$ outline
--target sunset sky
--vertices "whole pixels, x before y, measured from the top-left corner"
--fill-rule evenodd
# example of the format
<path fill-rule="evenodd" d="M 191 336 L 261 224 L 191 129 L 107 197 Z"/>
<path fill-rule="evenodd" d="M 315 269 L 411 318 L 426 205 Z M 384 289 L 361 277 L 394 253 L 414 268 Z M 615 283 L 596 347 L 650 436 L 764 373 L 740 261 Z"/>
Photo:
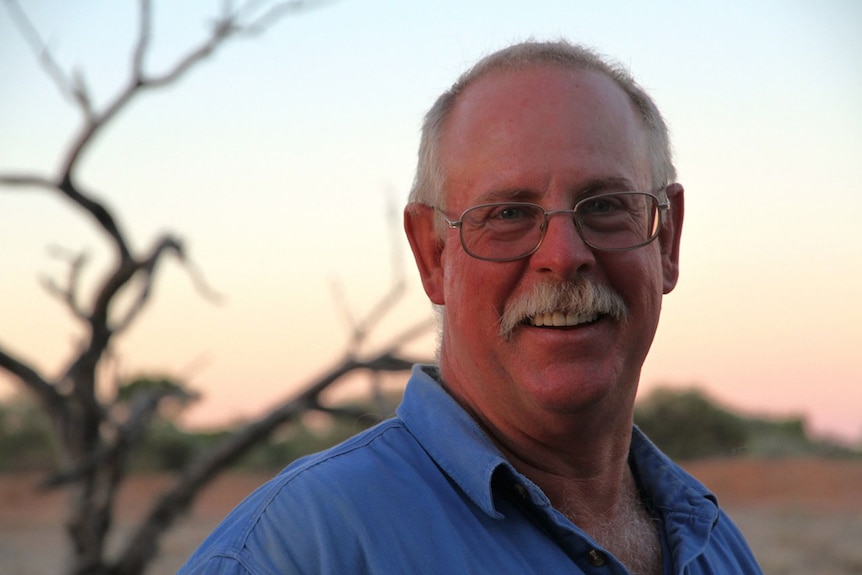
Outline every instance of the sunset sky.
<path fill-rule="evenodd" d="M 642 394 L 660 385 L 700 387 L 736 410 L 777 416 L 804 415 L 814 431 L 859 440 L 862 432 L 862 4 L 853 0 L 778 0 L 714 2 L 533 0 L 486 2 L 475 0 L 343 0 L 288 17 L 260 37 L 233 41 L 174 87 L 144 95 L 104 133 L 81 165 L 80 180 L 114 210 L 138 250 L 146 250 L 161 231 L 172 230 L 186 239 L 190 259 L 224 300 L 217 306 L 201 297 L 185 269 L 169 259 L 161 269 L 152 305 L 114 350 L 120 375 L 167 374 L 185 381 L 205 396 L 187 415 L 191 423 L 210 424 L 254 415 L 327 368 L 348 344 L 345 314 L 332 286 L 338 284 L 352 313 L 362 316 L 385 291 L 398 268 L 408 277 L 408 293 L 368 348 L 431 314 L 399 227 L 394 255 L 387 212 L 402 207 L 412 179 L 421 118 L 438 94 L 479 57 L 516 40 L 566 38 L 591 45 L 626 65 L 654 97 L 671 125 L 680 180 L 687 188 L 680 284 L 665 300 L 661 327 L 641 379 Z M 54 376 L 73 349 L 80 330 L 60 303 L 40 288 L 39 277 L 66 278 L 66 264 L 50 255 L 51 246 L 92 255 L 83 286 L 91 289 L 110 254 L 102 237 L 73 206 L 46 191 L 0 189 L 0 345 Z M 76 110 L 59 94 L 0 6 L 0 170 L 53 174 L 80 120 Z M 105 103 L 128 77 L 136 1 L 22 2 L 62 68 L 83 74 L 98 103 Z M 162 71 L 199 39 L 221 2 L 170 2 L 157 0 L 149 71 Z M 411 348 L 415 354 L 433 354 L 433 333 Z M 15 389 L 9 377 L 0 377 L 0 395 Z"/>

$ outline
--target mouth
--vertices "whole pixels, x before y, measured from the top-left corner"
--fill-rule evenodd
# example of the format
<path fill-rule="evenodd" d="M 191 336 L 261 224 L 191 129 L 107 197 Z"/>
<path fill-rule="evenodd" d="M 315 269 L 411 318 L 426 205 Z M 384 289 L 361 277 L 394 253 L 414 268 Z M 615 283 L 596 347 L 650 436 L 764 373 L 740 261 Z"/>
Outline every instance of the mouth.
<path fill-rule="evenodd" d="M 579 282 L 557 282 L 545 281 L 539 282 L 523 292 L 515 295 L 501 312 L 498 334 L 506 341 L 511 341 L 519 329 L 525 327 L 572 331 L 580 330 L 607 320 L 625 322 L 627 317 L 627 309 L 622 297 L 610 288 L 586 280 Z"/>
<path fill-rule="evenodd" d="M 534 327 L 572 327 L 590 324 L 597 322 L 602 316 L 598 313 L 581 313 L 558 311 L 542 313 L 525 318 L 524 324 Z"/>

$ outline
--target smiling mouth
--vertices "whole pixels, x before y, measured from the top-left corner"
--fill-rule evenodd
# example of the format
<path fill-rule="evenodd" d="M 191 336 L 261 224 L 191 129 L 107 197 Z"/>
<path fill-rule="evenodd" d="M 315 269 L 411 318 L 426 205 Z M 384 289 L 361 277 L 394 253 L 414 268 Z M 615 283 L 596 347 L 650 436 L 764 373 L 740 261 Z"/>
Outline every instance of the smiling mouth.
<path fill-rule="evenodd" d="M 599 320 L 602 314 L 597 313 L 580 313 L 556 311 L 555 312 L 543 313 L 526 318 L 524 323 L 534 327 L 573 327 L 593 323 Z"/>

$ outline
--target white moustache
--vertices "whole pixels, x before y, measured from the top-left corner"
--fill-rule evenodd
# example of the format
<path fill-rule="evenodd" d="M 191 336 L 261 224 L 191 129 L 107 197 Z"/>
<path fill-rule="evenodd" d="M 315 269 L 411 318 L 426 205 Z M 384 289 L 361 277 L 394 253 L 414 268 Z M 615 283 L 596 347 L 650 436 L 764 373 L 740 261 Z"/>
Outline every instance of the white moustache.
<path fill-rule="evenodd" d="M 574 282 L 561 282 L 545 281 L 535 284 L 531 289 L 514 297 L 506 307 L 500 321 L 499 335 L 506 340 L 510 340 L 514 332 L 523 322 L 535 326 L 574 326 L 595 321 L 606 314 L 616 320 L 624 320 L 628 313 L 625 303 L 620 295 L 611 289 L 588 280 Z"/>

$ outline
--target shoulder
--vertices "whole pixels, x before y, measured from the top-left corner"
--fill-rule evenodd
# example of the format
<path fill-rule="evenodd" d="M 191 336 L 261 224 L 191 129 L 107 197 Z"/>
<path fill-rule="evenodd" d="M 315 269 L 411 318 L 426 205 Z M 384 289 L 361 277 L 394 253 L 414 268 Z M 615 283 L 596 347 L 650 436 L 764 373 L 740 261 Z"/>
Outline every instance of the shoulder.
<path fill-rule="evenodd" d="M 370 483 L 385 484 L 391 481 L 393 475 L 418 472 L 417 468 L 427 466 L 427 456 L 400 419 L 395 418 L 383 422 L 331 448 L 296 460 L 263 486 L 239 507 L 254 515 L 264 515 L 273 511 L 280 512 L 289 505 L 292 514 L 300 513 L 304 508 L 310 513 L 325 510 L 332 501 L 340 497 L 350 497 L 358 493 L 367 493 Z"/>
<path fill-rule="evenodd" d="M 330 449 L 299 459 L 253 493 L 230 514 L 195 553 L 183 574 L 210 572 L 238 575 L 279 573 L 338 572 L 339 567 L 330 566 L 326 570 L 321 562 L 338 561 L 332 551 L 337 544 L 341 558 L 355 556 L 361 549 L 350 549 L 363 539 L 362 533 L 350 535 L 351 531 L 361 531 L 379 521 L 391 520 L 391 512 L 416 497 L 417 484 L 433 465 L 401 420 L 392 418 Z"/>
<path fill-rule="evenodd" d="M 422 466 L 428 457 L 401 419 L 394 417 L 331 448 L 299 459 L 287 467 L 271 481 L 274 496 L 286 490 L 314 491 L 347 490 L 356 489 L 358 481 L 363 479 L 386 480 L 380 473 L 385 470 Z"/>

